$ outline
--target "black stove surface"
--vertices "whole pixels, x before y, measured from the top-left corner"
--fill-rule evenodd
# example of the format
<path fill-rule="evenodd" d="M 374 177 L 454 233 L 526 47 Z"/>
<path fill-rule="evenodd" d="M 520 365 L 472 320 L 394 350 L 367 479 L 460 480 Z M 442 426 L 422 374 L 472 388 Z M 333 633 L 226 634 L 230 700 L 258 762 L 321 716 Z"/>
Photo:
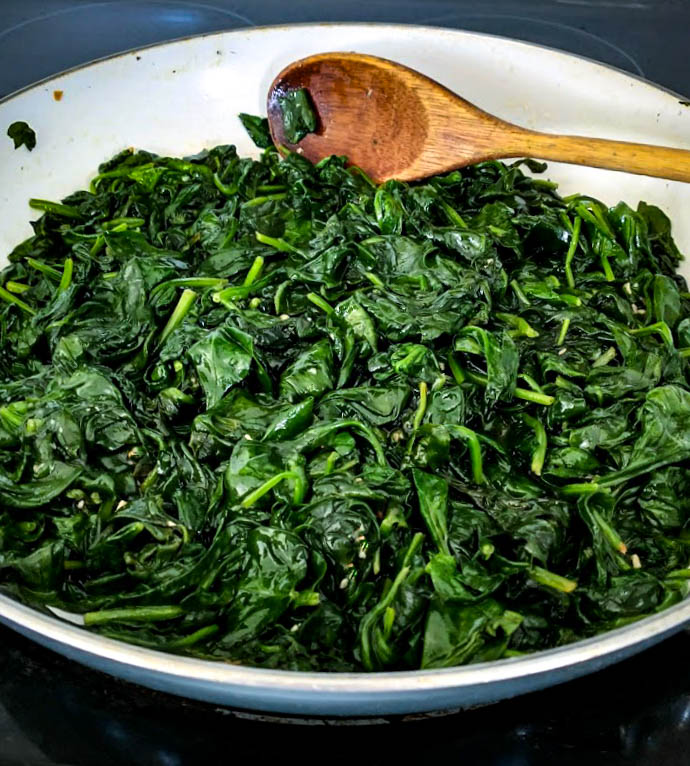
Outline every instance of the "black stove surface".
<path fill-rule="evenodd" d="M 0 96 L 43 77 L 94 58 L 167 39 L 239 27 L 311 21 L 364 21 L 424 24 L 471 30 L 512 37 L 553 47 L 595 59 L 642 76 L 684 95 L 690 90 L 687 39 L 690 22 L 690 3 L 686 0 L 337 0 L 210 0 L 195 2 L 188 0 L 109 0 L 94 3 L 87 0 L 0 0 Z"/>
<path fill-rule="evenodd" d="M 679 766 L 690 762 L 690 637 L 684 634 L 623 663 L 580 680 L 487 707 L 447 714 L 352 720 L 292 719 L 227 709 L 172 697 L 111 678 L 76 665 L 4 629 L 0 629 L 0 763 L 4 766 L 180 766 L 248 760 L 255 763 L 334 762 L 337 756 L 365 764 L 382 763 L 460 764 L 464 766 L 587 766 L 635 764 L 641 766 Z"/>
<path fill-rule="evenodd" d="M 0 627 L 0 766 L 91 766 L 207 764 L 249 757 L 260 763 L 345 757 L 368 763 L 390 762 L 459 763 L 465 766 L 528 766 L 546 764 L 635 764 L 641 766 L 677 766 L 690 761 L 690 636 L 682 634 L 617 666 L 566 685 L 480 709 L 445 715 L 350 721 L 286 719 L 208 706 L 154 692 L 84 669 Z M 690 93 L 690 67 L 687 56 L 690 2 L 684 0 L 327 0 L 208 0 L 199 3 L 174 0 L 105 0 L 0 0 L 0 95 L 87 60 L 166 39 L 244 26 L 311 21 L 378 21 L 454 27 L 519 38 L 587 56 L 647 78 L 686 96 Z"/>

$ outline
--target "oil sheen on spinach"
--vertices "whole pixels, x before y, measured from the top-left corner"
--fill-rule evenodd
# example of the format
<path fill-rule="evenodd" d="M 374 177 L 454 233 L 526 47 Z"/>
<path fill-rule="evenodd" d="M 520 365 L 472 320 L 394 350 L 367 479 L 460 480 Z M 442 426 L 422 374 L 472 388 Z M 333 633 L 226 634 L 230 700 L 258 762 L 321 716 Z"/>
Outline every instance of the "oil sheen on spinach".
<path fill-rule="evenodd" d="M 270 145 L 258 160 L 239 157 L 228 145 L 183 160 L 127 151 L 102 165 L 90 188 L 58 202 L 35 200 L 34 236 L 16 248 L 0 277 L 0 582 L 4 591 L 40 608 L 51 606 L 83 615 L 89 629 L 139 645 L 259 666 L 337 671 L 436 668 L 518 655 L 566 643 L 637 620 L 680 601 L 688 592 L 690 492 L 690 301 L 667 216 L 651 204 L 606 206 L 589 196 L 558 197 L 554 184 L 525 175 L 520 165 L 489 162 L 413 185 L 391 181 L 377 187 L 337 156 L 313 166 L 297 153 L 281 159 Z M 269 146 L 265 120 L 242 116 L 258 145 Z"/>

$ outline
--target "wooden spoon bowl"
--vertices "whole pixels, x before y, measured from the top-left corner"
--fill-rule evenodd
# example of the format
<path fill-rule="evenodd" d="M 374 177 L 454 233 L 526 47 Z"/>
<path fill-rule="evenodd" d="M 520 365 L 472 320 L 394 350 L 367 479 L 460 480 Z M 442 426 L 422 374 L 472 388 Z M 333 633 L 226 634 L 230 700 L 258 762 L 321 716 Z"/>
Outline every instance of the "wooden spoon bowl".
<path fill-rule="evenodd" d="M 480 109 L 421 73 L 385 59 L 357 53 L 325 53 L 296 61 L 281 71 L 269 90 L 267 108 L 269 123 L 274 142 L 301 153 L 314 163 L 333 154 L 346 155 L 350 163 L 360 167 L 378 182 L 393 178 L 405 181 L 416 180 L 485 160 L 526 156 L 549 160 L 611 169 L 690 182 L 690 151 L 678 149 L 602 139 L 555 135 L 529 130 L 502 120 Z M 290 91 L 305 88 L 308 92 L 318 117 L 317 131 L 307 135 L 296 145 L 286 141 L 279 99 Z"/>

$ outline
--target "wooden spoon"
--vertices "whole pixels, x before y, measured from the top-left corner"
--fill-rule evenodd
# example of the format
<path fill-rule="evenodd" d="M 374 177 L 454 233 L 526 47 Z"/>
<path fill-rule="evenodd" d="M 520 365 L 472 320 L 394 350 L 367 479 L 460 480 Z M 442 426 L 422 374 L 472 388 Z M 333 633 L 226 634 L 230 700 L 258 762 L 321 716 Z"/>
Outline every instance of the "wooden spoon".
<path fill-rule="evenodd" d="M 690 182 L 690 151 L 628 142 L 550 134 L 529 130 L 502 120 L 480 109 L 419 72 L 382 58 L 354 53 L 325 53 L 293 62 L 277 76 L 269 90 L 267 109 L 271 133 L 275 143 L 299 152 L 314 162 L 332 154 L 344 155 L 378 182 L 393 178 L 406 181 L 415 180 L 489 159 L 517 157 L 530 157 L 609 169 Z M 279 99 L 292 90 L 302 88 L 308 91 L 318 117 L 317 132 L 306 135 L 297 145 L 289 143 L 284 134 Z"/>

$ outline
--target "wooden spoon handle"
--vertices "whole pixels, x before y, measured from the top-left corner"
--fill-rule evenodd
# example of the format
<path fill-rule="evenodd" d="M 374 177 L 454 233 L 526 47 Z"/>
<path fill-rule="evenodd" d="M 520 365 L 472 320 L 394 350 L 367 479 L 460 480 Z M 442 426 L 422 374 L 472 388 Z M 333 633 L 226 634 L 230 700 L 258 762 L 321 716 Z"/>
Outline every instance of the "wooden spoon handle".
<path fill-rule="evenodd" d="M 690 150 L 636 143 L 585 137 L 552 135 L 518 128 L 510 132 L 517 146 L 511 147 L 511 156 L 527 156 L 541 159 L 622 171 L 656 177 L 666 178 L 678 181 L 690 182 Z"/>

